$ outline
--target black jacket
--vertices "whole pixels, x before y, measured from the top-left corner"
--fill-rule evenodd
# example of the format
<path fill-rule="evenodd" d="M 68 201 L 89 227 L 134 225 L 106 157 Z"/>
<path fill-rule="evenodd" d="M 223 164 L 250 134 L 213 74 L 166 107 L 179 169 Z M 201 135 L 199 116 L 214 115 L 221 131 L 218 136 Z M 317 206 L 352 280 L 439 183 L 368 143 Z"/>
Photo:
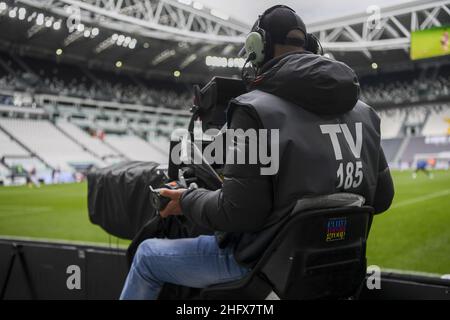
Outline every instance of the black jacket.
<path fill-rule="evenodd" d="M 181 201 L 182 212 L 190 219 L 199 225 L 219 231 L 217 235 L 220 246 L 231 245 L 235 246 L 235 257 L 239 263 L 249 266 L 254 265 L 277 231 L 276 221 L 290 210 L 295 202 L 295 198 L 344 191 L 359 193 L 365 196 L 367 204 L 373 206 L 377 213 L 387 210 L 393 198 L 393 183 L 379 142 L 379 119 L 371 108 L 358 101 L 359 85 L 356 76 L 350 68 L 342 63 L 313 54 L 296 52 L 279 57 L 268 62 L 254 83 L 251 92 L 243 95 L 231 101 L 228 113 L 229 128 L 243 129 L 280 128 L 281 147 L 280 152 L 281 160 L 279 173 L 274 176 L 265 176 L 260 174 L 261 164 L 248 165 L 225 165 L 225 177 L 222 189 L 215 191 L 201 189 L 184 192 Z M 369 129 L 364 131 L 366 136 L 370 136 L 364 145 L 362 154 L 365 169 L 363 183 L 354 190 L 345 190 L 336 183 L 336 162 L 329 146 L 314 150 L 316 146 L 321 146 L 328 137 L 308 129 L 312 124 L 343 123 L 351 123 L 361 120 Z M 342 148 L 344 161 L 352 157 L 349 149 Z"/>

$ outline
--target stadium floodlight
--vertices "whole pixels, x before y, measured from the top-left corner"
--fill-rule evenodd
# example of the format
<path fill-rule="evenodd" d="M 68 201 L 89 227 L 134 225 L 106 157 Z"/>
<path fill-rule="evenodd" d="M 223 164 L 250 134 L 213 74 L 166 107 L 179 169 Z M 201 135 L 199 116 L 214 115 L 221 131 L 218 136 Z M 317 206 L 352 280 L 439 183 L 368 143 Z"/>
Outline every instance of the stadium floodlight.
<path fill-rule="evenodd" d="M 176 76 L 177 78 L 180 77 L 181 73 L 179 70 L 175 70 L 173 74 L 175 78 Z"/>
<path fill-rule="evenodd" d="M 165 49 L 156 56 L 151 62 L 153 66 L 155 66 L 170 58 L 171 57 L 176 55 L 176 51 L 173 49 Z"/>
<path fill-rule="evenodd" d="M 227 68 L 225 67 L 234 68 L 242 68 L 245 62 L 245 59 L 241 58 L 231 58 L 212 56 L 206 56 L 205 60 L 205 64 L 208 66 L 214 67 L 218 67 Z"/>
<path fill-rule="evenodd" d="M 120 60 L 118 61 L 116 61 L 115 65 L 117 68 L 121 68 L 123 64 Z"/>
<path fill-rule="evenodd" d="M 215 57 L 217 58 L 216 62 L 217 61 L 218 66 L 223 67 L 227 67 L 228 65 L 228 59 L 224 57 Z"/>
<path fill-rule="evenodd" d="M 194 9 L 201 10 L 205 7 L 204 6 L 203 3 L 196 1 L 195 1 L 193 5 Z"/>
<path fill-rule="evenodd" d="M 79 23 L 76 28 L 78 30 L 76 31 L 83 32 L 85 27 L 84 24 L 80 23 Z"/>
<path fill-rule="evenodd" d="M 120 46 L 131 49 L 135 49 L 137 42 L 137 40 L 128 36 L 121 34 L 114 33 L 113 35 L 105 40 L 97 46 L 94 50 L 97 54 L 104 50 L 115 44 L 115 45 Z M 92 38 L 99 34 L 99 29 L 97 28 L 92 28 L 90 31 L 90 35 Z"/>
<path fill-rule="evenodd" d="M 96 27 L 94 27 L 91 31 L 91 33 L 94 37 L 98 35 L 99 33 L 99 29 Z"/>
<path fill-rule="evenodd" d="M 117 43 L 115 43 L 119 46 L 121 46 L 123 43 L 125 39 L 125 36 L 123 35 L 119 35 L 117 39 Z"/>
<path fill-rule="evenodd" d="M 36 20 L 36 24 L 39 25 L 39 26 L 44 24 L 44 14 L 40 13 L 39 15 L 38 13 Z"/>
<path fill-rule="evenodd" d="M 233 59 L 234 65 L 234 67 L 240 68 L 244 68 L 243 67 L 245 63 L 245 59 L 243 58 L 235 58 Z"/>
<path fill-rule="evenodd" d="M 188 56 L 182 62 L 179 67 L 180 69 L 184 69 L 185 68 L 192 63 L 197 59 L 197 54 L 193 53 Z"/>
<path fill-rule="evenodd" d="M 58 56 L 62 54 L 63 52 L 64 51 L 60 48 L 59 47 L 56 51 L 56 55 L 58 55 Z"/>
<path fill-rule="evenodd" d="M 377 68 L 378 70 L 378 64 L 374 62 L 371 64 L 372 69 L 376 70 Z"/>
<path fill-rule="evenodd" d="M 215 9 L 211 9 L 210 11 L 211 15 L 212 15 L 224 20 L 228 20 L 229 19 L 229 15 L 226 14 L 222 12 Z"/>
<path fill-rule="evenodd" d="M 228 59 L 224 57 L 208 56 L 207 56 L 205 60 L 207 66 L 218 67 L 227 67 L 228 65 Z"/>
<path fill-rule="evenodd" d="M 23 8 L 19 8 L 18 12 L 18 16 L 19 20 L 24 20 L 26 17 L 26 9 L 22 7 Z"/>
<path fill-rule="evenodd" d="M 84 37 L 86 38 L 90 37 L 91 33 L 91 31 L 87 29 L 84 31 Z"/>
<path fill-rule="evenodd" d="M 16 7 L 12 9 L 9 11 L 9 17 L 11 18 L 15 18 L 17 14 L 17 9 Z"/>
<path fill-rule="evenodd" d="M 178 2 L 189 6 L 192 4 L 192 0 L 178 0 Z"/>
<path fill-rule="evenodd" d="M 94 48 L 94 52 L 98 54 L 107 49 L 114 44 L 114 42 L 111 37 L 109 37 L 103 41 Z"/>
<path fill-rule="evenodd" d="M 61 27 L 61 20 L 57 20 L 59 21 L 55 21 L 53 25 L 53 29 L 55 30 L 59 30 Z"/>
<path fill-rule="evenodd" d="M 136 39 L 132 39 L 129 45 L 130 50 L 131 49 L 135 49 L 137 42 L 137 40 Z"/>
<path fill-rule="evenodd" d="M 48 28 L 52 27 L 53 21 L 53 17 L 46 17 L 45 20 L 45 26 Z"/>
<path fill-rule="evenodd" d="M 30 22 L 38 15 L 36 14 L 38 13 L 34 12 L 32 14 L 28 16 L 27 21 Z"/>

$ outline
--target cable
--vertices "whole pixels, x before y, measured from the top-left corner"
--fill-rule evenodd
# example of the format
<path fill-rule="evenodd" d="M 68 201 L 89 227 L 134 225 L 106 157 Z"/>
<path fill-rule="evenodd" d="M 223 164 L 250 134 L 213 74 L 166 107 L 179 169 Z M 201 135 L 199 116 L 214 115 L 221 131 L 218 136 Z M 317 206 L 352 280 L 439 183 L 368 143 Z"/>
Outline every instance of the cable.
<path fill-rule="evenodd" d="M 251 81 L 251 79 L 245 71 L 247 64 L 251 62 L 252 60 L 256 59 L 256 53 L 252 52 L 248 55 L 248 56 L 241 70 L 241 79 L 245 82 L 247 83 Z M 255 73 L 256 73 L 255 69 L 254 72 Z"/>

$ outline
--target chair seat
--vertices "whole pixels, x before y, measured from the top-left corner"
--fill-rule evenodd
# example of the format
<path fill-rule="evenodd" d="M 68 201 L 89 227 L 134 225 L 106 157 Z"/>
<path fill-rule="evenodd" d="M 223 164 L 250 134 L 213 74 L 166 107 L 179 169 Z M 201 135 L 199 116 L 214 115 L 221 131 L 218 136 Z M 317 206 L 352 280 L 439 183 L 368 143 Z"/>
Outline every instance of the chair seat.
<path fill-rule="evenodd" d="M 357 207 L 345 206 L 336 208 L 315 209 L 294 213 L 281 227 L 280 231 L 251 272 L 240 280 L 211 286 L 202 290 L 199 296 L 203 299 L 265 299 L 272 291 L 282 299 L 306 299 L 347 298 L 354 295 L 360 287 L 366 272 L 366 241 L 370 227 L 373 212 L 373 208 L 366 206 Z"/>

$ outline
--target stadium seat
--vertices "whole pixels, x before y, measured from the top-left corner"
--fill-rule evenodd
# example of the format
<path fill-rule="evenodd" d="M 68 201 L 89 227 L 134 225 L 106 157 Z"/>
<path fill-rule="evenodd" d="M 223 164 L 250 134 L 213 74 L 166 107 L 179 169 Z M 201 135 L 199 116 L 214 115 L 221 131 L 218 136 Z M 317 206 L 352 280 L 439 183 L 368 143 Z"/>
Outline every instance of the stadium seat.
<path fill-rule="evenodd" d="M 427 136 L 439 135 L 442 136 L 449 135 L 450 133 L 449 127 L 450 127 L 450 105 L 442 105 L 438 111 L 431 110 L 430 116 L 428 118 L 423 128 L 422 135 Z"/>
<path fill-rule="evenodd" d="M 71 139 L 58 129 L 54 124 L 47 120 L 14 119 L 12 118 L 0 118 L 0 126 L 7 131 L 30 150 L 55 168 L 59 168 L 63 171 L 72 171 L 71 164 L 78 163 L 84 163 L 93 164 L 100 167 L 105 165 L 103 161 L 95 157 L 91 154 L 85 151 L 78 143 Z"/>
<path fill-rule="evenodd" d="M 233 282 L 215 285 L 202 290 L 199 296 L 203 299 L 269 299 L 273 298 L 288 299 L 337 299 L 354 297 L 361 287 L 366 273 L 366 243 L 374 209 L 351 200 L 354 195 L 346 194 L 336 194 L 324 199 L 324 197 L 313 198 L 314 206 L 306 205 L 299 201 L 288 218 L 284 222 L 275 238 L 251 272 L 243 279 Z"/>
<path fill-rule="evenodd" d="M 155 147 L 148 142 L 137 136 L 129 134 L 125 135 L 118 135 L 110 134 L 105 137 L 105 141 L 118 150 L 133 160 L 144 161 L 154 161 L 160 163 L 167 163 L 168 159 L 168 152 L 166 153 L 160 149 Z M 168 149 L 168 147 L 164 149 Z"/>
<path fill-rule="evenodd" d="M 56 124 L 61 130 L 70 136 L 75 139 L 88 150 L 92 153 L 101 158 L 112 157 L 118 158 L 119 154 L 115 151 L 105 144 L 98 138 L 93 137 L 86 132 L 81 129 L 76 125 L 72 123 L 65 120 L 59 120 Z"/>
<path fill-rule="evenodd" d="M 381 119 L 381 131 L 382 139 L 390 139 L 398 137 L 404 121 L 406 114 L 405 110 L 397 109 L 390 109 L 392 110 L 379 111 L 379 115 Z"/>

